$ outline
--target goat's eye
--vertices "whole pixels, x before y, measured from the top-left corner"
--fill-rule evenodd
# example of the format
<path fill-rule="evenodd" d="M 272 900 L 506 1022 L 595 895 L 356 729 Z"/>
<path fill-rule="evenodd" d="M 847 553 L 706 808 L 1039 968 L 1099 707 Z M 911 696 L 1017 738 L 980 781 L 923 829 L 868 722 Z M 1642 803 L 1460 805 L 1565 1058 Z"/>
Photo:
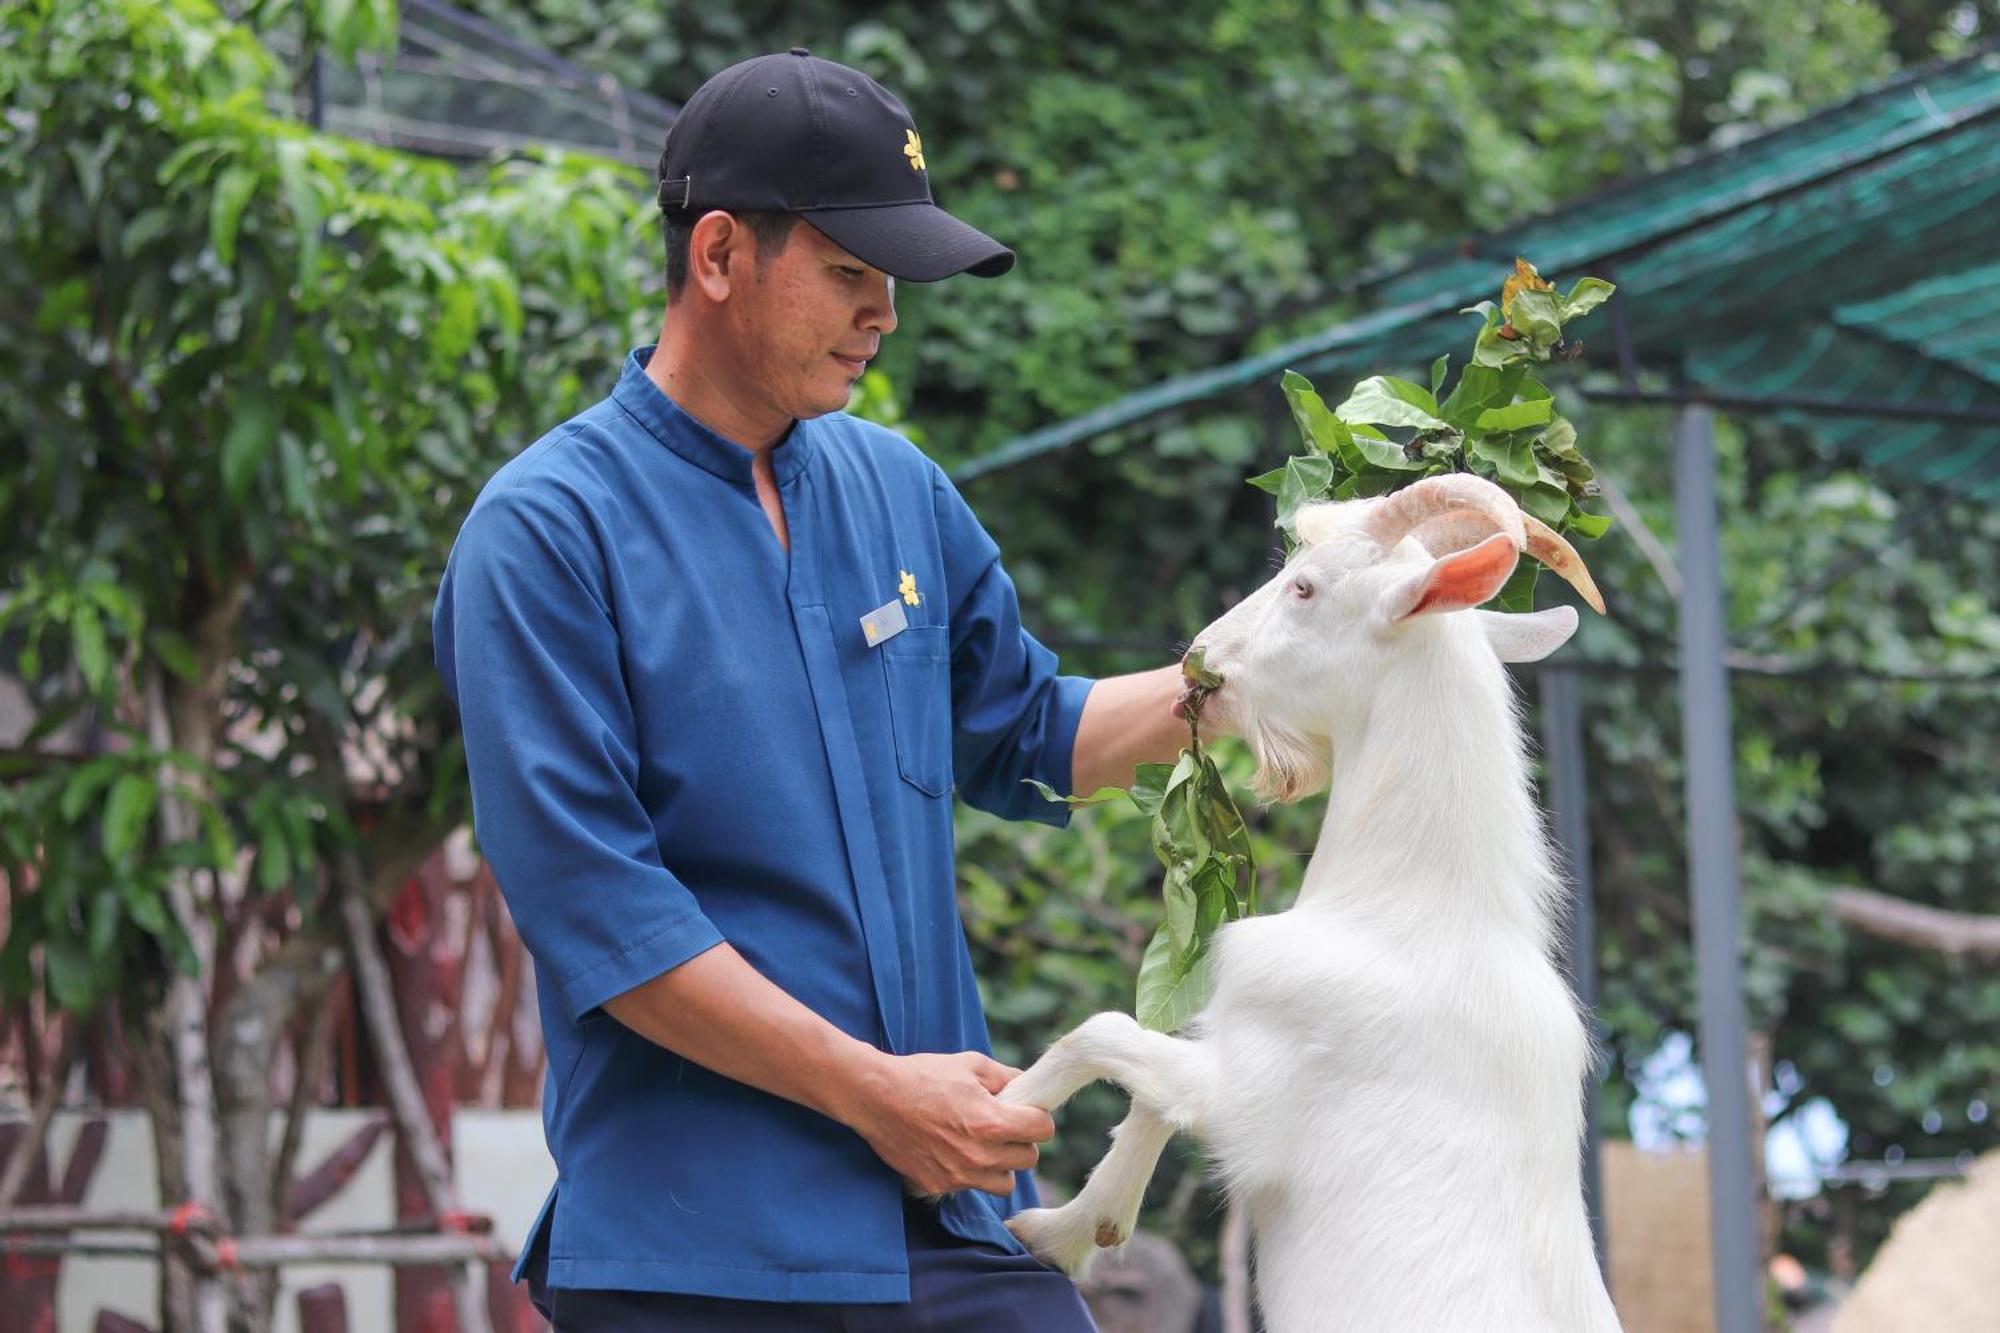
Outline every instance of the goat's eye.
<path fill-rule="evenodd" d="M 1290 586 L 1293 594 L 1301 600 L 1308 600 L 1312 598 L 1316 590 L 1311 580 L 1303 576 L 1298 576 L 1293 579 Z"/>

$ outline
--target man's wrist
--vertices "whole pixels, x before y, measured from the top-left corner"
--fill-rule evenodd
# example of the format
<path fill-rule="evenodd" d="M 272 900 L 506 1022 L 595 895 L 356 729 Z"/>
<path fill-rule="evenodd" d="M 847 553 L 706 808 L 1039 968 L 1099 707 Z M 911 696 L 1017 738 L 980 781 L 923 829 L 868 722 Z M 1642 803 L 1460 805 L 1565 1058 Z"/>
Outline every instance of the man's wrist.
<path fill-rule="evenodd" d="M 822 1113 L 851 1128 L 859 1130 L 863 1121 L 869 1118 L 870 1108 L 879 1103 L 882 1088 L 887 1080 L 893 1056 L 868 1043 L 843 1035 L 848 1047 L 836 1055 L 830 1066 L 832 1076 L 825 1083 L 826 1091 L 818 1108 Z"/>

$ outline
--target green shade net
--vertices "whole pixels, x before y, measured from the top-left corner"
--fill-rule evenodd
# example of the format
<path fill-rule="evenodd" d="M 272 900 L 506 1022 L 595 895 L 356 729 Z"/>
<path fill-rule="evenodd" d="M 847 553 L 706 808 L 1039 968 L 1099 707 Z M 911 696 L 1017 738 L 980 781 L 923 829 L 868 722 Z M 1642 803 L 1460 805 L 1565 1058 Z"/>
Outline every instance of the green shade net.
<path fill-rule="evenodd" d="M 1471 331 L 1461 308 L 1494 296 L 1515 254 L 1528 256 L 1562 290 L 1585 273 L 1610 278 L 1638 364 L 1672 374 L 1687 388 L 1745 397 L 2000 416 L 2000 48 L 1957 60 L 1910 72 L 1803 121 L 1418 260 L 1368 288 L 1374 310 L 1257 356 L 1163 383 L 1013 441 L 959 469 L 962 480 L 1179 408 L 1271 381 L 1285 368 L 1334 378 L 1427 363 L 1441 353 L 1461 351 Z M 2000 423 L 1774 409 L 1853 458 L 1896 466 L 1923 481 L 1986 496 L 2000 494 Z M 1590 335 L 1600 349 L 1609 341 L 1603 315 Z"/>

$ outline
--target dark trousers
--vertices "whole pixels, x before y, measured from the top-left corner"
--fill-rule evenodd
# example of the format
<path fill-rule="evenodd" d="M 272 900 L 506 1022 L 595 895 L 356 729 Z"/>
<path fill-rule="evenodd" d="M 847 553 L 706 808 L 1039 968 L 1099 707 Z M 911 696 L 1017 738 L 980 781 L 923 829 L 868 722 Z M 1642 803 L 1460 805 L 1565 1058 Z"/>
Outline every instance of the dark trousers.
<path fill-rule="evenodd" d="M 1029 1257 L 962 1239 L 944 1230 L 932 1208 L 912 1200 L 905 1207 L 912 1299 L 906 1304 L 792 1304 L 649 1292 L 565 1289 L 550 1291 L 541 1280 L 547 1266 L 541 1254 L 531 1257 L 526 1273 L 532 1299 L 559 1333 L 1096 1333 L 1096 1327 L 1076 1289 L 1066 1276 Z"/>

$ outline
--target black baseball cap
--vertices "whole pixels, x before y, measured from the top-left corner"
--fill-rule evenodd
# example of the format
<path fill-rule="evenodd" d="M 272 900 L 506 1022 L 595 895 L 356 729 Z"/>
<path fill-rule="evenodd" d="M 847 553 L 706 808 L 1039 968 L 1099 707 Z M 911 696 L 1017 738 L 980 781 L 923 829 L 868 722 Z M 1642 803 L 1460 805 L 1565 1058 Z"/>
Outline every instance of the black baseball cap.
<path fill-rule="evenodd" d="M 869 76 L 796 47 L 788 53 L 760 56 L 729 67 L 706 81 L 686 103 L 670 128 L 660 161 L 658 199 L 662 211 L 701 214 L 711 210 L 790 212 L 802 217 L 855 257 L 901 280 L 929 282 L 964 272 L 996 278 L 1014 265 L 1014 252 L 938 207 L 932 198 L 922 141 L 904 104 Z"/>

